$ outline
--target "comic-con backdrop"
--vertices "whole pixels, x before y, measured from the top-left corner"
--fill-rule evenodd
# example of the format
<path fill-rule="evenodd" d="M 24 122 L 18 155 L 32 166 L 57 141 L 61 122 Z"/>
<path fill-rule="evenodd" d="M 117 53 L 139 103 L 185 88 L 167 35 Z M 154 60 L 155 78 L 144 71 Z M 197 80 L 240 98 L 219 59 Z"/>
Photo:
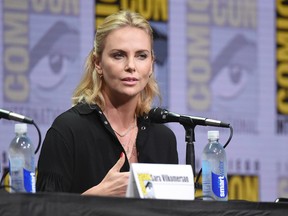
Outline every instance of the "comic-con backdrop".
<path fill-rule="evenodd" d="M 234 130 L 233 138 L 226 148 L 228 159 L 229 185 L 229 199 L 241 199 L 255 201 L 273 201 L 278 197 L 288 197 L 288 16 L 288 0 L 178 0 L 84 0 L 44 0 L 40 1 L 28 0 L 1 0 L 0 5 L 0 71 L 0 108 L 12 111 L 32 118 L 39 127 L 43 138 L 55 117 L 71 106 L 71 95 L 82 74 L 85 58 L 92 47 L 95 27 L 101 23 L 104 17 L 121 9 L 127 9 L 138 12 L 149 20 L 154 31 L 156 60 L 155 73 L 160 86 L 163 99 L 162 106 L 175 113 L 212 118 L 230 123 Z M 196 175 L 201 168 L 200 163 L 202 150 L 207 142 L 207 130 L 220 130 L 220 142 L 226 143 L 231 131 L 226 128 L 195 126 Z M 4 169 L 8 167 L 7 150 L 14 135 L 14 126 L 16 122 L 0 119 L 0 157 Z M 184 127 L 177 123 L 168 123 L 177 136 L 180 163 L 185 163 L 186 145 Z M 36 147 L 38 141 L 37 131 L 33 125 L 29 125 L 28 132 Z"/>

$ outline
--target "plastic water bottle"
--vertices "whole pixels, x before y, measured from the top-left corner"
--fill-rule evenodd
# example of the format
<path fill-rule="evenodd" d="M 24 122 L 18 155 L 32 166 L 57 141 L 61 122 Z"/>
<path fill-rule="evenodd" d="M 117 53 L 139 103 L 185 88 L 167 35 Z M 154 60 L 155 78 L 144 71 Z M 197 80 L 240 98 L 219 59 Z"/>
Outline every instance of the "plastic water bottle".
<path fill-rule="evenodd" d="M 35 193 L 35 164 L 34 147 L 31 141 L 27 135 L 27 124 L 15 124 L 15 131 L 16 135 L 14 139 L 12 140 L 10 145 L 8 151 L 10 174 L 10 180 L 11 192 L 22 192 Z"/>
<path fill-rule="evenodd" d="M 225 150 L 219 142 L 219 131 L 208 131 L 208 143 L 205 147 L 203 151 L 202 158 L 202 182 L 203 200 L 209 200 L 228 201 L 228 190 L 227 167 L 227 160 Z"/>

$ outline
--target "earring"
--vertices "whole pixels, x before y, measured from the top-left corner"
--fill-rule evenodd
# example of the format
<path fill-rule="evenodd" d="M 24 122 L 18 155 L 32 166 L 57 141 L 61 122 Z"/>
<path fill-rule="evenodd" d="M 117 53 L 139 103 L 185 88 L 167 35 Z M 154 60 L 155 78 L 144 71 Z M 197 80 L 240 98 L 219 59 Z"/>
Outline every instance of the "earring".
<path fill-rule="evenodd" d="M 97 66 L 94 70 L 97 75 L 98 75 L 100 79 L 103 77 L 103 73 L 101 68 L 97 69 Z"/>

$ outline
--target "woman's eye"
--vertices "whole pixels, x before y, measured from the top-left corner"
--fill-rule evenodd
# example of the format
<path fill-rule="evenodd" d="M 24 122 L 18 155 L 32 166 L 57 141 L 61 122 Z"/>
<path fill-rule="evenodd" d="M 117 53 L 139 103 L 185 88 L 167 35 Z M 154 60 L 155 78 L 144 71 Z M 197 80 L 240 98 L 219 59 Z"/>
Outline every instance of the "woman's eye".
<path fill-rule="evenodd" d="M 147 58 L 147 54 L 143 53 L 144 54 L 139 54 L 138 57 L 140 59 L 146 59 Z"/>
<path fill-rule="evenodd" d="M 116 53 L 112 54 L 112 57 L 116 59 L 120 59 L 124 57 L 124 54 L 122 53 Z"/>

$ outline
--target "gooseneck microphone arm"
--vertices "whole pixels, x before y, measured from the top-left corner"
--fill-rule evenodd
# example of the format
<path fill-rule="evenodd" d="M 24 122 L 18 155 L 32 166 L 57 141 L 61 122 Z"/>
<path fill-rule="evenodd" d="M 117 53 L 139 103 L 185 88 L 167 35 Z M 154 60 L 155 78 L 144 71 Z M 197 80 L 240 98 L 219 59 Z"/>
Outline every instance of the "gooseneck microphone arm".
<path fill-rule="evenodd" d="M 199 117 L 195 116 L 181 115 L 171 112 L 168 111 L 168 110 L 157 107 L 152 109 L 151 109 L 149 113 L 149 117 L 153 123 L 160 123 L 177 122 L 181 124 L 190 125 L 190 124 L 194 125 L 211 126 L 220 127 L 224 127 L 229 128 L 230 124 L 218 120 L 207 118 Z"/>
<path fill-rule="evenodd" d="M 10 120 L 21 122 L 22 122 L 30 124 L 33 124 L 33 119 L 30 118 L 17 113 L 14 113 L 14 112 L 2 109 L 0 109 L 0 120 L 1 118 L 5 119 Z"/>

